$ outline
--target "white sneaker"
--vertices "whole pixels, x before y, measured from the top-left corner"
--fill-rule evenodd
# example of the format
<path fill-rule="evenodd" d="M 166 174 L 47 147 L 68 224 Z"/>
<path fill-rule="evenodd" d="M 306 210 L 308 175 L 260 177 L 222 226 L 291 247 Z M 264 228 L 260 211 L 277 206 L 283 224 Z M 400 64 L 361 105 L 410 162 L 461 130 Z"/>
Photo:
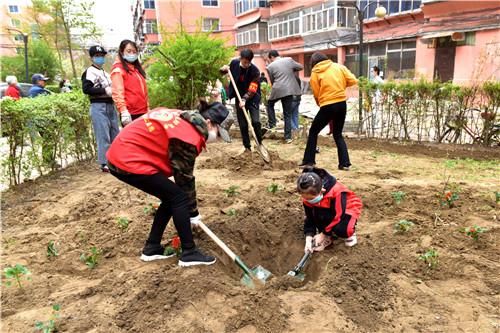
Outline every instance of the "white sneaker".
<path fill-rule="evenodd" d="M 351 237 L 344 239 L 345 246 L 351 247 L 357 244 L 357 237 L 355 232 Z"/>

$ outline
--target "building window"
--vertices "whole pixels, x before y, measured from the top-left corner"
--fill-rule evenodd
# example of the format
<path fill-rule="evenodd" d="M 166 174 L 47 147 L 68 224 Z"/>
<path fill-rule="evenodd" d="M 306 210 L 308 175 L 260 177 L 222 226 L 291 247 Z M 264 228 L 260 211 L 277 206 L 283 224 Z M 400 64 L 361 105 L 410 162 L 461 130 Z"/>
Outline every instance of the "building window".
<path fill-rule="evenodd" d="M 18 19 L 11 19 L 11 26 L 14 27 L 20 27 L 21 23 L 22 22 Z"/>
<path fill-rule="evenodd" d="M 387 15 L 398 15 L 402 13 L 418 10 L 422 2 L 421 0 L 379 0 L 375 1 L 371 1 L 368 7 L 365 12 L 365 18 L 375 18 L 375 11 L 378 6 L 383 6 L 387 11 Z M 359 0 L 359 9 L 364 9 L 367 5 L 368 1 L 366 0 Z"/>
<path fill-rule="evenodd" d="M 260 23 L 256 24 L 250 25 L 238 30 L 236 34 L 236 45 L 239 46 L 254 44 L 259 43 L 263 43 L 267 41 L 267 39 L 264 32 L 268 29 Z"/>
<path fill-rule="evenodd" d="M 143 33 L 146 34 L 154 34 L 158 33 L 157 24 L 156 20 L 145 20 L 144 25 Z"/>
<path fill-rule="evenodd" d="M 302 21 L 303 33 L 312 33 L 321 30 L 325 30 L 335 28 L 335 22 L 338 27 L 347 27 L 351 28 L 355 27 L 355 23 L 356 9 L 351 6 L 348 1 L 338 1 L 338 5 L 336 9 L 334 1 L 329 1 L 319 5 L 302 10 Z M 335 15 L 337 15 L 337 21 L 335 21 Z"/>
<path fill-rule="evenodd" d="M 461 41 L 457 41 L 457 46 L 471 45 L 475 45 L 475 32 L 465 32 L 465 36 L 464 40 Z"/>
<path fill-rule="evenodd" d="M 387 44 L 387 78 L 391 79 L 392 78 L 396 79 L 403 78 L 413 78 L 414 74 L 415 67 L 416 51 L 416 43 L 415 39 L 410 41 L 405 41 L 391 42 Z"/>
<path fill-rule="evenodd" d="M 284 16 L 274 17 L 269 21 L 268 30 L 269 39 L 272 40 L 300 34 L 300 13 L 301 12 L 297 11 Z"/>
<path fill-rule="evenodd" d="M 218 7 L 218 0 L 202 0 L 202 5 L 205 7 Z"/>
<path fill-rule="evenodd" d="M 24 39 L 23 40 L 23 35 L 19 34 L 18 34 L 14 36 L 14 40 L 17 41 L 23 41 Z"/>
<path fill-rule="evenodd" d="M 235 14 L 238 15 L 257 8 L 264 8 L 269 6 L 268 1 L 266 0 L 235 0 L 234 5 L 235 3 Z"/>
<path fill-rule="evenodd" d="M 155 9 L 155 0 L 144 0 L 144 8 L 147 9 Z"/>
<path fill-rule="evenodd" d="M 206 32 L 211 31 L 220 31 L 220 22 L 219 18 L 203 18 L 203 23 L 202 30 Z"/>
<path fill-rule="evenodd" d="M 19 7 L 16 5 L 10 5 L 8 6 L 9 8 L 9 12 L 12 13 L 19 13 Z"/>

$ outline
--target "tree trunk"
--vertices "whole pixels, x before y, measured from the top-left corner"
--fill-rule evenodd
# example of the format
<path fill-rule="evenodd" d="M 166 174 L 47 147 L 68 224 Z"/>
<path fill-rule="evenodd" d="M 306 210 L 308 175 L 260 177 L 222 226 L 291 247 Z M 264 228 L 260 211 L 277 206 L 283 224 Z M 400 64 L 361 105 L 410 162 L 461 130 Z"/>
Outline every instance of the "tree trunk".
<path fill-rule="evenodd" d="M 62 8 L 60 8 L 61 14 L 61 19 L 64 29 L 69 54 L 71 62 L 72 70 L 74 79 L 77 80 L 78 78 L 74 61 L 73 56 L 71 41 L 70 29 L 66 20 L 64 16 L 64 13 Z"/>

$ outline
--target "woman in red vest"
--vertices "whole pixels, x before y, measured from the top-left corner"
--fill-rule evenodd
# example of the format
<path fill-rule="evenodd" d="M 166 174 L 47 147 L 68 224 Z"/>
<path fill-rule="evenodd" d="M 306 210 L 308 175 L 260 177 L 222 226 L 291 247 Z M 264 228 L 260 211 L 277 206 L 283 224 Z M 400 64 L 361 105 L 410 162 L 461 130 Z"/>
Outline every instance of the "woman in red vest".
<path fill-rule="evenodd" d="M 164 254 L 164 247 L 160 244 L 163 233 L 171 216 L 181 241 L 182 254 L 179 260 L 179 266 L 208 265 L 215 263 L 215 257 L 203 254 L 195 245 L 190 224 L 196 225 L 201 219 L 197 207 L 195 185 L 195 178 L 193 174 L 195 160 L 207 143 L 216 141 L 218 136 L 229 143 L 230 139 L 227 129 L 231 125 L 229 120 L 225 121 L 230 112 L 220 103 L 214 103 L 206 106 L 200 111 L 185 111 L 157 108 L 150 111 L 124 128 L 115 139 L 107 152 L 108 166 L 112 175 L 124 182 L 160 199 L 161 203 L 155 215 L 150 233 L 142 252 L 141 260 L 148 261 L 170 258 Z M 168 180 L 172 175 L 175 181 Z"/>
<path fill-rule="evenodd" d="M 145 78 L 146 74 L 141 65 L 138 59 L 138 50 L 137 46 L 133 41 L 127 40 L 123 40 L 120 44 L 117 58 L 112 67 L 111 73 L 112 89 L 112 97 L 116 107 L 121 115 L 122 126 L 125 126 L 148 111 L 148 95 L 146 82 Z"/>

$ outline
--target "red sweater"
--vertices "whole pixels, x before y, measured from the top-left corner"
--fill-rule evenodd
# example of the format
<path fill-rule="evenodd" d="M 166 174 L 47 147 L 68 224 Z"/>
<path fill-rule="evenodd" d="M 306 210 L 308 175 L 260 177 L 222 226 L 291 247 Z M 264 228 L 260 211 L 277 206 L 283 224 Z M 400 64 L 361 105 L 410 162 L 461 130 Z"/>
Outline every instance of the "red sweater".
<path fill-rule="evenodd" d="M 16 100 L 20 99 L 20 93 L 19 89 L 15 86 L 9 85 L 5 92 L 5 96 L 8 96 Z"/>
<path fill-rule="evenodd" d="M 119 112 L 126 110 L 132 115 L 140 115 L 145 114 L 148 110 L 148 95 L 146 81 L 139 71 L 132 64 L 127 64 L 129 72 L 126 71 L 118 59 L 113 65 L 111 70 L 112 92 L 113 100 Z"/>

